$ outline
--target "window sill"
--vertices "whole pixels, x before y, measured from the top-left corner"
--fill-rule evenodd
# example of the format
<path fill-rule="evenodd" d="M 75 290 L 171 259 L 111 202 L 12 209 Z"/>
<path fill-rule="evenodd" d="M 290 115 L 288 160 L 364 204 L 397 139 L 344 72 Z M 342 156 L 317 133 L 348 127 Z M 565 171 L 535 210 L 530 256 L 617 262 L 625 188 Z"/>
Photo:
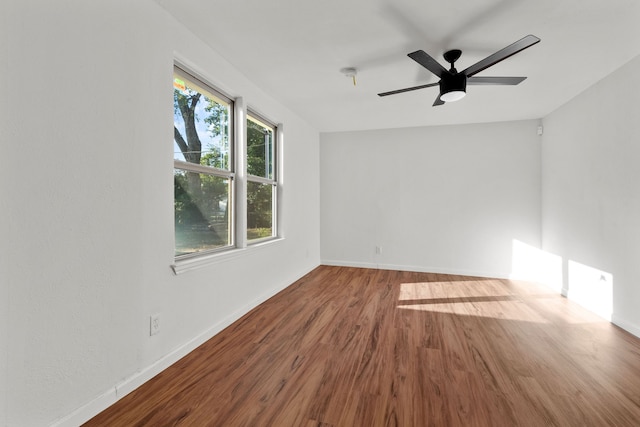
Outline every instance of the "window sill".
<path fill-rule="evenodd" d="M 248 253 L 265 248 L 284 241 L 284 238 L 280 237 L 249 245 L 245 248 L 237 248 L 222 252 L 199 256 L 187 259 L 176 261 L 171 267 L 175 275 L 178 275 L 193 270 L 213 265 L 224 262 L 244 256 Z"/>

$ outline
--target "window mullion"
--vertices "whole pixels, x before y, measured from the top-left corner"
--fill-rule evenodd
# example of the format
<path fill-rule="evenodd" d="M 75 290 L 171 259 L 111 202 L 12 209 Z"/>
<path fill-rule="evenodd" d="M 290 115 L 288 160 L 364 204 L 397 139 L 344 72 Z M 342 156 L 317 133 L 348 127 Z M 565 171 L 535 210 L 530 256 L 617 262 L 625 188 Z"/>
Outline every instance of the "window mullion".
<path fill-rule="evenodd" d="M 234 125 L 234 139 L 236 176 L 235 187 L 236 198 L 235 223 L 236 247 L 244 249 L 247 245 L 247 185 L 246 162 L 247 145 L 246 142 L 246 107 L 242 98 L 240 97 L 235 100 L 234 106 L 236 119 Z"/>

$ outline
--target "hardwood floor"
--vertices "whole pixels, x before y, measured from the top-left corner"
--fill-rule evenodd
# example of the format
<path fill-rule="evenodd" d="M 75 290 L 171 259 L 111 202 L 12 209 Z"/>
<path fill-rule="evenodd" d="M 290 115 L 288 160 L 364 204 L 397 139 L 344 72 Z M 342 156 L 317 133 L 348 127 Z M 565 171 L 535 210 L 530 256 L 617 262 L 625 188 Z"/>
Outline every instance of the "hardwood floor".
<path fill-rule="evenodd" d="M 434 274 L 321 266 L 255 309 L 177 363 L 88 422 L 87 426 L 494 426 L 640 426 L 640 340 L 539 285 L 512 281 Z"/>

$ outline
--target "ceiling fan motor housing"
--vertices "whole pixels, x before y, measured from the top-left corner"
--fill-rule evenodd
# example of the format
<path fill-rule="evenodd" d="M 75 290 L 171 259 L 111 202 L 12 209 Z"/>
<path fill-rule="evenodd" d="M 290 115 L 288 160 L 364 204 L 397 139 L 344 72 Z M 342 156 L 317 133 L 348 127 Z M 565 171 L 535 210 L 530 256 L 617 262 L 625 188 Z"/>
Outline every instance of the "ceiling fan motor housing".
<path fill-rule="evenodd" d="M 444 95 L 451 92 L 466 92 L 467 76 L 463 73 L 458 73 L 454 74 L 448 73 L 444 73 L 439 83 L 440 87 L 440 99 Z"/>

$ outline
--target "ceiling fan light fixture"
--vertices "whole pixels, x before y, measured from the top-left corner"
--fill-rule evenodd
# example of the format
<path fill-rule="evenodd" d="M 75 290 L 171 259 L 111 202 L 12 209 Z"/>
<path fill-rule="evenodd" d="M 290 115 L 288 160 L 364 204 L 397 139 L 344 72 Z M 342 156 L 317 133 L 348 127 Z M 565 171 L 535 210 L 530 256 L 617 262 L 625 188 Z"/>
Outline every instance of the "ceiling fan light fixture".
<path fill-rule="evenodd" d="M 465 97 L 466 93 L 465 91 L 457 90 L 452 90 L 452 91 L 445 93 L 441 94 L 440 99 L 444 102 L 448 103 L 457 101 Z"/>
<path fill-rule="evenodd" d="M 446 103 L 458 101 L 466 95 L 466 86 L 467 80 L 465 75 L 461 73 L 449 74 L 443 76 L 440 82 L 440 100 Z"/>

